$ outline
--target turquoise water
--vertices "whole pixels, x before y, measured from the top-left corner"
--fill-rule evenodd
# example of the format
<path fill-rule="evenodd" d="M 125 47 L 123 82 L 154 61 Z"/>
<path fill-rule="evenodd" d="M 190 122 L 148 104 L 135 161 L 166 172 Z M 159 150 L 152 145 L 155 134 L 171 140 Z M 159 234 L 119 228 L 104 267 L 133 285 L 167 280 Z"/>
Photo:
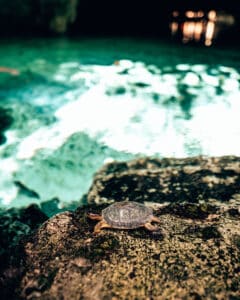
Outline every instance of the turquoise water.
<path fill-rule="evenodd" d="M 190 63 L 224 64 L 230 66 L 239 68 L 240 64 L 239 59 L 239 49 L 226 47 L 216 48 L 195 47 L 187 45 L 185 46 L 164 41 L 141 39 L 132 39 L 120 38 L 116 39 L 110 38 L 92 38 L 90 39 L 85 38 L 81 39 L 31 39 L 11 40 L 5 39 L 0 41 L 0 63 L 10 67 L 23 69 L 30 66 L 31 62 L 38 58 L 45 59 L 53 64 L 76 60 L 85 64 L 110 64 L 114 61 L 122 58 L 137 61 L 143 61 L 146 63 L 153 63 L 161 66 L 180 63 Z"/>
<path fill-rule="evenodd" d="M 87 191 L 92 182 L 93 174 L 107 161 L 130 159 L 145 155 L 163 157 L 185 157 L 199 155 L 240 155 L 240 124 L 239 120 L 240 106 L 239 80 L 240 56 L 238 49 L 222 48 L 202 48 L 178 45 L 163 41 L 132 39 L 93 39 L 61 39 L 1 40 L 0 45 L 0 66 L 17 69 L 20 75 L 0 73 L 0 108 L 7 113 L 12 122 L 5 127 L 5 140 L 0 147 L 0 207 L 24 206 L 30 203 L 41 204 L 50 200 L 57 201 L 62 208 L 73 201 L 78 202 Z"/>

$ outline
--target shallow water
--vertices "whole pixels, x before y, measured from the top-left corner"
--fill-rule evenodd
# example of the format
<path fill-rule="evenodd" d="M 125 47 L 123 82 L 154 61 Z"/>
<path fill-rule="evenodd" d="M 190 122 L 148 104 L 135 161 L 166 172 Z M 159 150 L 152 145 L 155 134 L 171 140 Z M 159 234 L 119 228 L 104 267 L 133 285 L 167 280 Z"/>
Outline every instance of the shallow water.
<path fill-rule="evenodd" d="M 144 155 L 182 157 L 201 155 L 240 155 L 240 124 L 239 120 L 240 106 L 239 75 L 240 65 L 240 55 L 238 49 L 196 48 L 198 47 L 175 45 L 164 41 L 125 39 L 112 39 L 44 39 L 1 41 L 0 54 L 0 66 L 15 68 L 21 73 L 17 76 L 0 73 L 0 92 L 1 108 L 14 121 L 5 128 L 5 140 L 0 147 L 0 207 L 24 206 L 30 203 L 43 203 L 50 200 L 57 201 L 61 207 L 81 198 L 87 191 L 91 183 L 93 174 L 105 163 L 112 160 L 124 160 Z"/>

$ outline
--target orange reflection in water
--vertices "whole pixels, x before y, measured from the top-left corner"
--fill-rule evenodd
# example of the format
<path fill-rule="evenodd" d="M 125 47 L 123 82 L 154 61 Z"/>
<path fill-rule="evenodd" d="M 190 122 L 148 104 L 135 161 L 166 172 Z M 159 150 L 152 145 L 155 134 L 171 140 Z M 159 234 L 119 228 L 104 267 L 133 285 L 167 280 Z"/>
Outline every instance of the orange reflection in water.
<path fill-rule="evenodd" d="M 183 38 L 182 40 L 184 43 L 190 41 L 188 40 L 192 40 L 194 37 L 195 26 L 195 22 L 189 21 L 188 22 L 184 22 L 183 25 Z"/>
<path fill-rule="evenodd" d="M 184 21 L 181 21 L 180 12 L 176 11 L 172 12 L 173 20 L 170 25 L 171 32 L 173 36 L 181 33 L 182 37 L 182 42 L 186 43 L 190 41 L 197 41 L 195 42 L 203 41 L 206 46 L 211 46 L 219 31 L 219 28 L 222 29 L 222 27 L 232 26 L 235 22 L 234 17 L 223 12 L 218 13 L 214 10 L 209 11 L 207 14 L 202 11 L 192 11 L 190 10 L 185 12 L 183 17 Z"/>
<path fill-rule="evenodd" d="M 210 46 L 212 43 L 213 38 L 214 34 L 215 23 L 214 22 L 210 22 L 210 20 L 207 24 L 205 36 L 205 44 L 206 46 Z"/>
<path fill-rule="evenodd" d="M 196 41 L 200 41 L 203 30 L 203 23 L 201 22 L 197 22 L 195 23 L 194 34 L 194 38 Z"/>
<path fill-rule="evenodd" d="M 191 11 L 187 11 L 185 14 L 187 18 L 194 18 L 195 16 L 195 12 Z"/>
<path fill-rule="evenodd" d="M 177 32 L 178 30 L 178 28 L 179 26 L 177 22 L 172 22 L 170 25 L 171 31 L 174 36 Z"/>

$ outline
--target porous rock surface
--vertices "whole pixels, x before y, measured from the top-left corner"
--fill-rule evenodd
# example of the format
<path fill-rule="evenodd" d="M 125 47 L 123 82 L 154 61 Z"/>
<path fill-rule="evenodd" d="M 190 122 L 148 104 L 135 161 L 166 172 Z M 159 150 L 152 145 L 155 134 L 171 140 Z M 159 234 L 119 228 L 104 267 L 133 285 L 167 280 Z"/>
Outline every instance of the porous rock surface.
<path fill-rule="evenodd" d="M 16 294 L 19 298 L 28 299 L 142 299 L 240 299 L 240 184 L 240 159 L 236 157 L 208 158 L 199 157 L 188 159 L 165 159 L 161 160 L 148 158 L 122 163 L 114 162 L 103 167 L 96 175 L 88 196 L 89 205 L 79 208 L 73 212 L 63 212 L 44 222 L 41 227 L 25 240 L 22 264 L 24 271 L 16 287 Z M 87 218 L 87 212 L 100 213 L 108 204 L 103 202 L 119 201 L 125 199 L 143 202 L 154 207 L 154 213 L 161 221 L 158 231 L 151 233 L 142 228 L 130 230 L 103 229 L 99 235 L 93 235 L 93 229 L 96 222 Z"/>
<path fill-rule="evenodd" d="M 128 200 L 141 202 L 148 201 L 160 203 L 180 203 L 185 202 L 194 203 L 198 203 L 202 201 L 209 203 L 213 201 L 224 203 L 240 201 L 240 158 L 232 156 L 208 158 L 209 157 L 199 157 L 180 159 L 172 158 L 158 159 L 150 158 L 133 160 L 126 162 L 113 163 L 105 166 L 95 175 L 94 181 L 88 193 L 88 203 L 103 203 L 107 202 Z"/>

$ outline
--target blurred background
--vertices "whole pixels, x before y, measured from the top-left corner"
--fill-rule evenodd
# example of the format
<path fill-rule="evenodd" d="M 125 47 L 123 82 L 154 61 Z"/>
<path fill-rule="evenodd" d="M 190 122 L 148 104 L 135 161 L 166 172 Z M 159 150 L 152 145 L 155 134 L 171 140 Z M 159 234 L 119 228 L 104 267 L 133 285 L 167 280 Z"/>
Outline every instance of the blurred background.
<path fill-rule="evenodd" d="M 203 43 L 207 46 L 211 45 L 213 40 L 224 43 L 229 42 L 236 44 L 239 43 L 238 35 L 239 29 L 240 6 L 238 2 L 233 0 L 202 0 L 162 1 L 150 0 L 146 3 L 133 0 L 129 1 L 124 0 L 120 1 L 72 0 L 12 0 L 14 1 L 1 0 L 0 21 L 0 31 L 2 35 L 44 35 L 59 33 L 66 33 L 69 35 L 108 35 L 141 36 L 163 38 L 170 38 L 170 32 L 172 37 L 183 42 L 193 42 Z"/>
<path fill-rule="evenodd" d="M 240 74 L 239 30 L 240 8 L 238 1 L 229 0 L 187 1 L 149 1 L 141 3 L 137 1 L 55 0 L 0 0 L 0 207 L 5 208 L 25 206 L 35 202 L 50 215 L 71 205 L 75 207 L 84 201 L 84 196 L 91 185 L 94 173 L 105 163 L 115 160 L 126 160 L 146 155 L 160 157 L 187 157 L 199 155 L 240 155 L 240 92 L 239 88 Z"/>

